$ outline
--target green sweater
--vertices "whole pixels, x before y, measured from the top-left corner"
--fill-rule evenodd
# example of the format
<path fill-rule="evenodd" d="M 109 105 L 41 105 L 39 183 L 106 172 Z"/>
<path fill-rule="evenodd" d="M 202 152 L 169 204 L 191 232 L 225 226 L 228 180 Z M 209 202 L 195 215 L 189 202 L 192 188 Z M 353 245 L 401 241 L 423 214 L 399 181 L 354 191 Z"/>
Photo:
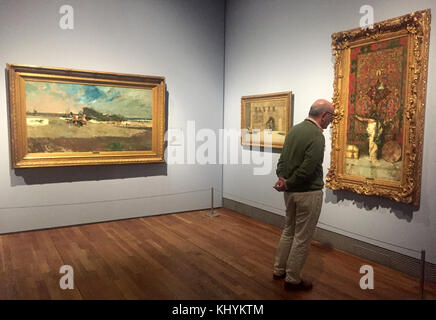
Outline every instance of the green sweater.
<path fill-rule="evenodd" d="M 303 192 L 323 189 L 324 184 L 323 179 L 323 170 L 322 166 L 324 154 L 325 140 L 322 130 L 311 121 L 306 119 L 306 120 L 296 125 L 287 133 L 283 149 L 277 165 L 276 173 L 278 177 L 282 177 L 286 179 L 287 191 L 294 192 Z"/>

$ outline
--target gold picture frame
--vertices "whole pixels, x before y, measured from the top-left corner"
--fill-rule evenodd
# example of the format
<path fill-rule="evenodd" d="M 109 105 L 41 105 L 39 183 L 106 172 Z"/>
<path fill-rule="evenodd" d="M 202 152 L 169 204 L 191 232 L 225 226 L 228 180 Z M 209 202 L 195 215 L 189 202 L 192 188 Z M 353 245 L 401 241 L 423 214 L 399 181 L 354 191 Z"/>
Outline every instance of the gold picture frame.
<path fill-rule="evenodd" d="M 333 103 L 335 107 L 335 115 L 332 125 L 332 140 L 331 163 L 326 180 L 326 187 L 334 190 L 345 189 L 361 194 L 387 197 L 396 201 L 419 206 L 420 200 L 423 140 L 431 12 L 427 9 L 374 24 L 373 28 L 364 29 L 360 28 L 332 34 L 332 47 L 335 58 L 334 70 L 335 74 Z"/>
<path fill-rule="evenodd" d="M 291 112 L 292 100 L 293 99 L 291 90 L 284 92 L 246 96 L 241 97 L 241 145 L 279 148 L 283 148 L 284 139 L 291 126 L 291 120 L 292 116 Z M 269 133 L 271 136 L 271 145 L 265 145 L 264 137 Z"/>
<path fill-rule="evenodd" d="M 45 67 L 11 64 L 7 64 L 11 142 L 11 160 L 13 168 L 121 164 L 164 162 L 165 100 L 165 77 L 160 77 Z"/>

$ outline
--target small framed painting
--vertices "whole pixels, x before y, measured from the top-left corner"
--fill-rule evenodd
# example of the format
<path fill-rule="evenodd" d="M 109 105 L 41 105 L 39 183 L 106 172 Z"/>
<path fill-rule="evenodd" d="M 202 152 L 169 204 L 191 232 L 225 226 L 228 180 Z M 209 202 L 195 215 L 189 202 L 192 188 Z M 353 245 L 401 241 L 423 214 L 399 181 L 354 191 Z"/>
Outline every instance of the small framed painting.
<path fill-rule="evenodd" d="M 291 121 L 292 91 L 275 93 L 259 95 L 245 96 L 241 97 L 241 145 L 256 146 L 278 148 L 283 148 L 285 137 L 291 126 Z M 271 145 L 268 144 L 271 140 Z"/>

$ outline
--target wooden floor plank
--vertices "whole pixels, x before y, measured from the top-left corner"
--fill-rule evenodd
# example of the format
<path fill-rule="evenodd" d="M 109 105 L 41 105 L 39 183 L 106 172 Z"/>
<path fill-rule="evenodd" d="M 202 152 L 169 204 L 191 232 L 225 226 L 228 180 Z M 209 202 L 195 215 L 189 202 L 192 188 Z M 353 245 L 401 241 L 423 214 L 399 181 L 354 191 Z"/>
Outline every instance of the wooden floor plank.
<path fill-rule="evenodd" d="M 288 292 L 283 289 L 283 281 L 272 280 L 272 268 L 275 252 L 281 233 L 280 229 L 225 209 L 219 209 L 220 217 L 207 217 L 204 211 L 198 211 L 61 228 L 4 235 L 0 235 L 0 299 L 211 299 L 248 300 L 265 299 L 417 299 L 419 292 L 418 280 L 388 268 L 328 247 L 313 241 L 303 274 L 314 282 L 314 289 L 309 292 Z M 359 285 L 360 267 L 365 264 L 373 265 L 375 277 L 375 290 L 362 290 Z M 74 269 L 74 290 L 63 290 L 58 286 L 61 275 L 58 271 L 62 265 L 71 265 Z M 426 299 L 436 299 L 436 284 L 426 283 Z"/>

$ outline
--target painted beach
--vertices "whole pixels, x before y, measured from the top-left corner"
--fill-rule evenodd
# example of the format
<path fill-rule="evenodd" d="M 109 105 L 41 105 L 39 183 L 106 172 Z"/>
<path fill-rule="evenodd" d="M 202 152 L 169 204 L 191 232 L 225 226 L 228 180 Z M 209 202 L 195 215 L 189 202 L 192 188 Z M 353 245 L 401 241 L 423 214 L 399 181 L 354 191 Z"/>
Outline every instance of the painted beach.
<path fill-rule="evenodd" d="M 150 89 L 144 89 L 117 87 L 32 81 L 26 83 L 26 116 L 28 143 L 28 153 L 80 152 L 135 151 L 152 150 L 152 98 Z"/>

